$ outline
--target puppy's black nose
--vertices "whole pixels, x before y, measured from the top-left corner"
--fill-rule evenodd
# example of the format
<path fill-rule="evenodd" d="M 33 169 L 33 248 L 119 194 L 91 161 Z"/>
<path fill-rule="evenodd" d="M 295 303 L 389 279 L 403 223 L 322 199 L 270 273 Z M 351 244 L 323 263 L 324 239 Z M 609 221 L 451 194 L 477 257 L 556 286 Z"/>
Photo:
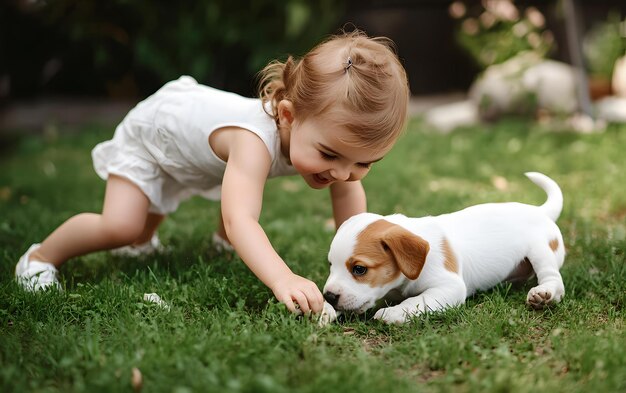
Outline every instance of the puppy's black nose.
<path fill-rule="evenodd" d="M 330 292 L 325 292 L 323 295 L 324 299 L 331 305 L 334 307 L 336 306 L 340 295 Z"/>

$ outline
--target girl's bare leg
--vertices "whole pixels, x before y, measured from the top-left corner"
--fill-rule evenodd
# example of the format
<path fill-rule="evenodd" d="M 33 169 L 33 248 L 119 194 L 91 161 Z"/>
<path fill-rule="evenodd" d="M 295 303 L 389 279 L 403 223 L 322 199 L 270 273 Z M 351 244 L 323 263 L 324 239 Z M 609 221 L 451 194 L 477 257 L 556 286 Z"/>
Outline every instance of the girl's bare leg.
<path fill-rule="evenodd" d="M 229 242 L 228 236 L 227 236 L 223 219 L 221 212 L 220 210 L 219 214 L 219 218 L 218 227 L 216 232 L 220 237 L 228 242 Z"/>
<path fill-rule="evenodd" d="M 149 242 L 161 223 L 165 219 L 164 215 L 153 213 L 149 213 L 146 220 L 144 228 L 142 233 L 131 245 L 138 245 L 143 244 Z"/>
<path fill-rule="evenodd" d="M 138 187 L 126 179 L 115 175 L 110 175 L 107 182 L 104 204 L 102 214 L 88 213 L 79 214 L 69 219 L 48 236 L 37 250 L 31 253 L 30 259 L 50 263 L 58 267 L 70 258 L 92 252 L 109 249 L 131 244 L 141 236 L 145 229 L 150 203 L 148 199 Z"/>

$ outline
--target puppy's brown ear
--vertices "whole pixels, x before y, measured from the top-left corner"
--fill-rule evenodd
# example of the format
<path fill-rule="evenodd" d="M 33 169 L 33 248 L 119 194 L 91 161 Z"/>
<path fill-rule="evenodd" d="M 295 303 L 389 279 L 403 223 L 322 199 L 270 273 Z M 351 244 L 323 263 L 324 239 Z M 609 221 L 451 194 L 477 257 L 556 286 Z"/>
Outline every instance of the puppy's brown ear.
<path fill-rule="evenodd" d="M 386 251 L 390 253 L 396 262 L 400 271 L 407 277 L 412 280 L 416 279 L 420 274 L 425 262 L 428 253 L 430 249 L 429 243 L 422 238 L 418 236 L 398 225 L 395 225 L 387 231 L 386 231 L 381 241 Z"/>

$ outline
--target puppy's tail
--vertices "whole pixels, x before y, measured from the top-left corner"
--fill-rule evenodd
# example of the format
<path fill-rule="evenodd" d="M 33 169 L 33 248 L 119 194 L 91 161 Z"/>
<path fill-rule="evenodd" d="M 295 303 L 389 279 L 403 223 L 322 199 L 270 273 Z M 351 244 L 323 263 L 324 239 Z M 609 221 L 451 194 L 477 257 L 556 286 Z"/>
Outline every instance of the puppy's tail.
<path fill-rule="evenodd" d="M 546 202 L 539 207 L 546 215 L 556 222 L 562 210 L 563 204 L 563 197 L 561 189 L 556 182 L 547 176 L 537 172 L 528 172 L 524 174 L 534 183 L 540 187 L 546 192 L 548 197 Z"/>

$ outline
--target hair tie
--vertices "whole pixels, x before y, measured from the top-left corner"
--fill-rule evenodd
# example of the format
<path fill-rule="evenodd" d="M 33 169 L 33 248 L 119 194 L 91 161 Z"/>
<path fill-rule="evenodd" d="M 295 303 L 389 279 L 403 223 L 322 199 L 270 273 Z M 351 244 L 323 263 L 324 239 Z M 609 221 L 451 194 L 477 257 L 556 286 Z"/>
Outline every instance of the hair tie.
<path fill-rule="evenodd" d="M 346 66 L 344 68 L 345 71 L 347 72 L 349 68 L 353 65 L 353 63 L 351 59 L 351 57 L 348 57 L 346 64 L 345 62 Z"/>

